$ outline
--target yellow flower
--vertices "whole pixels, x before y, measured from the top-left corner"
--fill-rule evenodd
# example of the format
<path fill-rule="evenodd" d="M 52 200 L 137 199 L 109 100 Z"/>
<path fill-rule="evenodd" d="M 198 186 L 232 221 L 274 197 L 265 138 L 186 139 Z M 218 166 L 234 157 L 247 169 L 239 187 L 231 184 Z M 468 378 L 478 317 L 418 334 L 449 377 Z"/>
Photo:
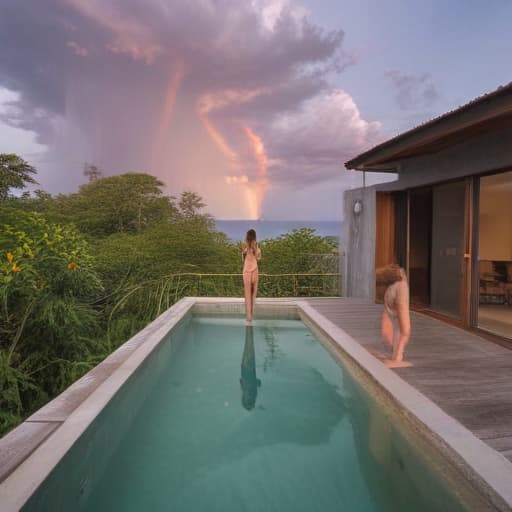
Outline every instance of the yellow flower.
<path fill-rule="evenodd" d="M 15 264 L 13 264 L 12 269 L 13 272 L 20 272 L 21 270 L 21 268 Z"/>
<path fill-rule="evenodd" d="M 74 271 L 77 269 L 77 264 L 74 262 L 70 262 L 68 265 L 68 269 Z"/>
<path fill-rule="evenodd" d="M 13 262 L 12 261 L 14 257 L 13 253 L 9 252 L 7 252 L 7 259 L 9 262 Z"/>

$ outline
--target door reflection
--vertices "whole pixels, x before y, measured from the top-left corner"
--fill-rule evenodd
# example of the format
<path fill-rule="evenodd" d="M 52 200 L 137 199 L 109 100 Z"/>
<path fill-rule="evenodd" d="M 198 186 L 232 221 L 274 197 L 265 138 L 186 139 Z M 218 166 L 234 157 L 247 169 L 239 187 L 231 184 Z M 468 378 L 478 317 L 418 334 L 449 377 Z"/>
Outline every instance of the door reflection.
<path fill-rule="evenodd" d="M 261 387 L 261 382 L 257 377 L 256 373 L 255 354 L 254 344 L 253 325 L 247 325 L 245 333 L 245 341 L 243 355 L 241 365 L 241 376 L 240 381 L 242 392 L 242 404 L 245 409 L 251 410 L 255 407 L 259 385 Z"/>

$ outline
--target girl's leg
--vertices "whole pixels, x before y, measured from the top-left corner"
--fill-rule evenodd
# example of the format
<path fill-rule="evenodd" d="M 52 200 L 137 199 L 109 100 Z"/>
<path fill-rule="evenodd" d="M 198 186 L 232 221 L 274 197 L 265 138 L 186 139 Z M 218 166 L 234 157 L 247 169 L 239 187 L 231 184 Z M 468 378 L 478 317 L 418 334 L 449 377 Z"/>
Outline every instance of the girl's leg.
<path fill-rule="evenodd" d="M 244 272 L 243 275 L 244 291 L 245 303 L 245 307 L 246 317 L 247 321 L 252 321 L 252 299 L 251 272 Z"/>
<path fill-rule="evenodd" d="M 258 286 L 259 275 L 258 270 L 256 270 L 252 272 L 251 278 L 252 290 L 251 311 L 251 319 L 253 315 L 254 304 L 256 299 Z"/>

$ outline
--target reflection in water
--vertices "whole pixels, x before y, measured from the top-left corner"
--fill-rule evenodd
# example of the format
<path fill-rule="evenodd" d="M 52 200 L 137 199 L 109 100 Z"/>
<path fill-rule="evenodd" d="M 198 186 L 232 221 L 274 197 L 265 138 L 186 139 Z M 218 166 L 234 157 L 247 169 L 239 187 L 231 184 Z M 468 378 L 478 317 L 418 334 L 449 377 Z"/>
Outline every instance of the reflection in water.
<path fill-rule="evenodd" d="M 256 377 L 255 352 L 254 347 L 253 326 L 251 325 L 247 325 L 245 333 L 245 340 L 244 349 L 241 366 L 241 375 L 240 382 L 242 390 L 242 406 L 248 410 L 252 409 L 255 407 L 257 395 L 257 388 L 261 385 L 261 381 Z"/>
<path fill-rule="evenodd" d="M 266 352 L 263 363 L 263 371 L 265 372 L 274 366 L 275 362 L 283 355 L 281 349 L 280 349 L 273 329 L 264 326 L 263 331 L 264 338 L 266 345 Z"/>
<path fill-rule="evenodd" d="M 425 448 L 419 438 L 415 438 L 415 433 L 407 433 L 408 426 L 402 424 L 370 394 L 352 378 L 346 378 L 344 382 L 356 446 L 364 479 L 375 501 L 383 512 L 393 512 L 397 510 L 413 510 L 417 512 L 462 512 L 466 510 L 453 490 L 457 486 L 445 475 L 437 472 L 434 466 L 434 456 L 425 452 Z M 457 492 L 462 493 L 462 488 L 458 488 Z M 478 507 L 471 510 L 484 510 Z"/>

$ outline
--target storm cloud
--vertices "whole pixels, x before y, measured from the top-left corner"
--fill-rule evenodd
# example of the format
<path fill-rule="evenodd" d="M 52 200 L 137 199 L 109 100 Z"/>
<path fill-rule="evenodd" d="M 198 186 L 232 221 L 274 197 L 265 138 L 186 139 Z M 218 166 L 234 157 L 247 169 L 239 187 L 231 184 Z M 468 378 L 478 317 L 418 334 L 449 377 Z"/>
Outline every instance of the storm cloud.
<path fill-rule="evenodd" d="M 0 111 L 4 123 L 37 133 L 37 141 L 48 148 L 45 165 L 41 167 L 39 181 L 51 191 L 70 191 L 80 184 L 83 162 L 93 162 L 110 174 L 135 170 L 148 172 L 161 178 L 173 194 L 187 188 L 200 192 L 215 215 L 259 217 L 265 209 L 265 198 L 270 190 L 282 187 L 300 188 L 341 177 L 342 162 L 380 140 L 380 124 L 364 120 L 350 95 L 331 86 L 329 77 L 356 63 L 350 51 L 345 48 L 343 30 L 327 31 L 309 21 L 305 10 L 284 0 L 164 0 L 4 0 L 0 22 L 0 87 L 16 92 L 16 99 Z"/>

